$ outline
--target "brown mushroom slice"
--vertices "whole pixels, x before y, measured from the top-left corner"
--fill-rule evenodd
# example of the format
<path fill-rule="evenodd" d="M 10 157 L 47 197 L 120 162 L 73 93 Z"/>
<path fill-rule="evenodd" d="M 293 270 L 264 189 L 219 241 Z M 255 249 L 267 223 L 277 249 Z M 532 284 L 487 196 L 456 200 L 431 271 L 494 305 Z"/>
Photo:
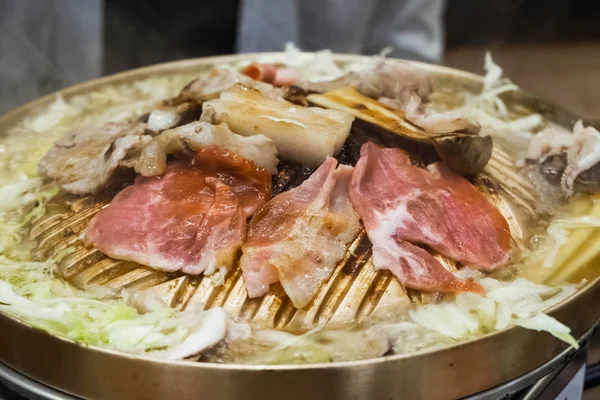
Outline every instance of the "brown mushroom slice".
<path fill-rule="evenodd" d="M 491 137 L 485 137 L 466 132 L 457 132 L 441 134 L 432 134 L 415 125 L 406 119 L 403 111 L 388 108 L 378 101 L 363 95 L 353 88 L 348 87 L 320 94 L 312 94 L 307 97 L 309 102 L 319 106 L 348 112 L 357 118 L 382 128 L 397 135 L 423 143 L 432 145 L 443 162 L 450 168 L 464 175 L 469 175 L 481 172 L 491 157 L 493 145 Z"/>
<path fill-rule="evenodd" d="M 487 164 L 491 157 L 493 148 L 493 142 L 491 136 L 480 136 L 461 133 L 453 133 L 442 136 L 437 136 L 432 139 L 437 153 L 444 163 L 449 168 L 464 175 L 468 175 L 475 174 L 482 171 Z"/>

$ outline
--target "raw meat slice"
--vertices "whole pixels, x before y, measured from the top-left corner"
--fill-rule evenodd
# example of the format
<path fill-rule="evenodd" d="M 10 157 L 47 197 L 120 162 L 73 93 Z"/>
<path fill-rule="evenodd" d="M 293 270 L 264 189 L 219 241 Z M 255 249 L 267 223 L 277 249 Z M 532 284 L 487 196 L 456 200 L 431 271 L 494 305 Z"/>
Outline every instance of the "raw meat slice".
<path fill-rule="evenodd" d="M 222 182 L 230 186 L 238 199 L 246 217 L 250 217 L 271 198 L 272 190 L 272 182 L 270 174 L 266 169 L 256 166 L 253 162 L 242 157 L 231 151 L 218 147 L 208 147 L 197 152 L 192 162 L 192 166 L 197 170 L 203 172 L 207 176 L 213 176 Z"/>
<path fill-rule="evenodd" d="M 300 79 L 300 72 L 292 68 L 278 67 L 273 64 L 265 64 L 253 63 L 240 70 L 241 73 L 255 80 L 272 84 L 275 86 L 294 85 Z"/>
<path fill-rule="evenodd" d="M 301 308 L 308 304 L 324 281 L 328 279 L 337 264 L 345 256 L 347 246 L 356 236 L 360 228 L 358 216 L 353 209 L 348 197 L 347 190 L 353 167 L 342 165 L 336 167 L 337 163 L 335 159 L 328 157 L 321 167 L 301 185 L 275 197 L 269 202 L 254 216 L 249 225 L 247 242 L 244 246 L 241 262 L 249 297 L 258 297 L 267 293 L 270 284 L 280 281 L 284 289 L 296 307 Z"/>
<path fill-rule="evenodd" d="M 424 169 L 412 165 L 407 153 L 399 149 L 383 149 L 372 143 L 366 143 L 361 149 L 361 157 L 355 169 L 349 191 L 350 198 L 354 207 L 361 217 L 373 246 L 373 258 L 376 268 L 389 268 L 406 287 L 424 290 L 448 292 L 459 291 L 472 291 L 479 292 L 483 289 L 473 282 L 460 280 L 447 270 L 429 253 L 415 245 L 426 245 L 445 255 L 470 267 L 478 269 L 491 270 L 507 262 L 510 249 L 510 234 L 507 222 L 497 209 L 466 179 L 452 172 L 439 162 Z"/>
<path fill-rule="evenodd" d="M 211 275 L 220 270 L 222 277 L 233 264 L 245 237 L 246 225 L 246 219 L 243 209 L 238 203 L 238 198 L 230 187 L 222 183 L 217 178 L 206 178 L 206 183 L 215 189 L 214 203 L 206 214 L 197 230 L 195 247 L 201 249 L 198 255 L 199 261 L 195 263 L 188 263 L 181 268 L 182 272 L 193 275 L 204 273 Z"/>
<path fill-rule="evenodd" d="M 194 275 L 219 271 L 224 272 L 231 267 L 245 237 L 246 217 L 250 216 L 269 199 L 271 192 L 270 174 L 266 170 L 256 167 L 251 162 L 220 148 L 208 148 L 200 151 L 191 163 L 177 161 L 168 165 L 165 174 L 159 177 L 138 177 L 133 185 L 126 188 L 117 195 L 111 204 L 93 218 L 86 232 L 85 240 L 106 254 L 114 258 L 133 261 L 164 271 L 181 271 Z"/>

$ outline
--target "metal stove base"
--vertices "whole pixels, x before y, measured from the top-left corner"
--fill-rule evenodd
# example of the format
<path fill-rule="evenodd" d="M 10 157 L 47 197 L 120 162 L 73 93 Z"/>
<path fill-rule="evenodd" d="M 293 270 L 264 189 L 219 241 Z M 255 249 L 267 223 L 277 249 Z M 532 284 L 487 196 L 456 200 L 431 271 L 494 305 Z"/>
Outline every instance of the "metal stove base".
<path fill-rule="evenodd" d="M 26 376 L 16 371 L 0 362 L 0 400 L 16 400 L 20 399 L 39 400 L 80 400 L 80 398 L 75 397 L 45 385 Z M 5 386 L 7 391 L 3 390 Z"/>
<path fill-rule="evenodd" d="M 570 347 L 550 361 L 534 370 L 502 385 L 463 399 L 464 400 L 496 400 L 500 399 L 521 400 L 554 399 L 560 392 L 565 385 L 572 379 L 582 366 L 585 366 L 587 358 L 587 345 L 591 338 L 600 329 L 600 325 L 596 325 L 582 336 L 578 342 L 580 347 L 577 349 Z M 557 387 L 557 382 L 561 383 Z M 557 389 L 561 389 L 554 394 Z"/>

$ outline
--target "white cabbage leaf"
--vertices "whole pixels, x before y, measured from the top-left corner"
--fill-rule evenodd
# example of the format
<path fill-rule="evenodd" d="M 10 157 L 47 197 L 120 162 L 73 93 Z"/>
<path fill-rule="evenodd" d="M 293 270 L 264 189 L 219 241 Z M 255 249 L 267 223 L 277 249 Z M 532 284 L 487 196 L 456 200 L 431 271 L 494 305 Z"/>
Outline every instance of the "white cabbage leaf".
<path fill-rule="evenodd" d="M 41 184 L 41 178 L 25 178 L 16 182 L 0 186 L 0 213 L 11 212 L 33 203 L 36 199 L 35 193 L 39 188 Z"/>
<path fill-rule="evenodd" d="M 481 91 L 478 95 L 467 95 L 464 105 L 455 110 L 468 119 L 478 122 L 482 127 L 481 135 L 489 135 L 499 138 L 506 144 L 518 150 L 526 148 L 529 141 L 533 136 L 533 131 L 541 126 L 543 119 L 540 114 L 532 114 L 524 116 L 517 116 L 510 113 L 506 105 L 500 96 L 501 94 L 517 90 L 519 87 L 503 76 L 503 69 L 495 63 L 489 51 L 485 56 L 484 67 L 486 73 Z"/>
<path fill-rule="evenodd" d="M 582 216 L 555 219 L 548 227 L 546 231 L 549 240 L 547 244 L 544 248 L 546 255 L 544 258 L 543 266 L 546 268 L 553 268 L 555 264 L 556 258 L 560 250 L 568 241 L 569 236 L 572 230 L 583 228 L 600 228 L 600 218 L 587 215 Z"/>
<path fill-rule="evenodd" d="M 29 223 L 44 215 L 47 201 L 54 197 L 58 192 L 58 188 L 54 186 L 42 190 L 41 185 L 41 180 L 38 178 L 23 179 L 17 183 L 8 184 L 0 187 L 0 198 L 3 202 L 0 206 L 0 253 L 18 259 L 25 260 L 29 260 L 29 248 L 23 244 L 22 236 L 25 226 Z"/>
<path fill-rule="evenodd" d="M 300 75 L 300 80 L 308 82 L 315 82 L 333 80 L 338 78 L 348 72 L 361 70 L 368 68 L 388 54 L 391 49 L 385 48 L 379 56 L 374 56 L 369 59 L 346 63 L 340 65 L 334 61 L 333 53 L 329 50 L 323 50 L 312 53 L 304 53 L 292 43 L 287 43 L 283 55 L 264 55 L 259 57 L 254 61 L 259 63 L 280 64 L 298 71 Z M 242 61 L 235 68 L 240 68 L 248 64 L 250 61 Z"/>
<path fill-rule="evenodd" d="M 545 331 L 577 348 L 577 342 L 570 334 L 570 329 L 555 319 L 545 314 L 544 311 L 564 300 L 576 292 L 578 285 L 570 284 L 556 287 L 552 287 L 534 283 L 521 277 L 509 282 L 496 280 L 472 271 L 463 270 L 456 274 L 462 277 L 472 277 L 484 287 L 487 295 L 483 296 L 473 293 L 457 293 L 453 301 L 425 305 L 409 312 L 410 320 L 419 326 L 455 340 L 471 338 L 511 326 L 517 326 L 540 331 Z"/>
<path fill-rule="evenodd" d="M 62 281 L 53 277 L 53 266 L 47 263 L 25 263 L 12 261 L 2 256 L 0 260 L 0 311 L 21 319 L 35 327 L 76 341 L 83 344 L 103 347 L 130 353 L 166 359 L 180 359 L 194 356 L 202 351 L 215 345 L 226 337 L 229 316 L 221 307 L 206 311 L 192 307 L 180 312 L 167 307 L 143 314 L 139 314 L 136 309 L 128 305 L 112 290 L 102 287 L 93 287 L 85 291 L 81 291 Z"/>

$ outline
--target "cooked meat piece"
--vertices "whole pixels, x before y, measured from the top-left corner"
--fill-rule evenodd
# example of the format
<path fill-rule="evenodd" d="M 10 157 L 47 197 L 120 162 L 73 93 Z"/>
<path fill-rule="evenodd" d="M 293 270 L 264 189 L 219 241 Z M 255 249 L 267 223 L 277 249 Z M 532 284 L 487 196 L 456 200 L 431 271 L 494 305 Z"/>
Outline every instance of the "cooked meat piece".
<path fill-rule="evenodd" d="M 338 263 L 344 256 L 348 245 L 356 236 L 360 228 L 358 217 L 348 199 L 348 185 L 352 172 L 352 166 L 340 165 L 336 168 L 337 161 L 329 156 L 321 167 L 314 172 L 303 184 L 275 197 L 262 208 L 252 219 L 249 225 L 247 242 L 244 246 L 240 264 L 243 270 L 246 286 L 250 297 L 262 296 L 268 292 L 270 284 L 279 281 L 295 306 L 300 309 L 310 302 L 324 281 L 328 279 Z"/>
<path fill-rule="evenodd" d="M 294 104 L 299 105 L 307 108 L 309 104 L 307 98 L 309 92 L 297 86 L 289 86 L 285 88 L 286 90 L 284 95 L 284 99 Z"/>
<path fill-rule="evenodd" d="M 312 94 L 307 97 L 309 102 L 325 107 L 347 112 L 366 122 L 380 127 L 396 135 L 415 141 L 432 145 L 440 158 L 448 167 L 464 175 L 471 175 L 481 172 L 488 162 L 491 156 L 493 148 L 493 142 L 491 136 L 478 136 L 475 131 L 479 127 L 473 126 L 462 118 L 446 114 L 418 115 L 416 110 L 407 110 L 412 113 L 411 119 L 420 123 L 437 132 L 455 129 L 465 129 L 461 131 L 446 133 L 435 133 L 426 130 L 409 121 L 404 112 L 393 107 L 387 107 L 381 102 L 364 95 L 352 87 L 347 87 L 322 94 Z"/>
<path fill-rule="evenodd" d="M 537 162 L 542 163 L 547 159 L 555 155 L 566 153 L 569 148 L 574 144 L 574 135 L 566 129 L 555 125 L 551 125 L 543 129 L 535 135 L 534 135 L 530 141 L 524 157 L 525 159 L 539 161 Z"/>
<path fill-rule="evenodd" d="M 285 92 L 283 89 L 275 87 L 268 83 L 253 79 L 239 72 L 229 68 L 223 67 L 213 68 L 206 78 L 196 78 L 183 88 L 179 95 L 180 98 L 203 100 L 208 100 L 218 98 L 219 94 L 230 89 L 238 84 L 243 84 L 244 86 L 253 88 L 259 91 L 265 96 L 275 99 L 282 98 Z"/>
<path fill-rule="evenodd" d="M 164 130 L 189 123 L 199 119 L 201 112 L 201 102 L 192 100 L 183 102 L 178 104 L 173 104 L 172 100 L 165 101 L 151 112 L 148 117 L 148 128 L 155 132 L 160 132 Z"/>
<path fill-rule="evenodd" d="M 477 135 L 481 128 L 479 124 L 473 123 L 460 116 L 450 112 L 443 113 L 434 111 L 424 106 L 421 98 L 418 93 L 420 88 L 415 85 L 407 85 L 396 98 L 380 97 L 379 101 L 389 107 L 403 111 L 407 120 L 426 131 L 433 134 L 444 134 L 456 132 L 462 132 Z"/>
<path fill-rule="evenodd" d="M 108 123 L 99 127 L 78 129 L 69 133 L 57 142 L 40 161 L 39 168 L 42 175 L 54 179 L 62 189 L 72 193 L 81 195 L 97 192 L 105 186 L 116 168 L 129 151 L 140 147 L 150 142 L 151 136 L 144 134 L 146 130 L 146 124 L 139 122 L 133 123 Z"/>
<path fill-rule="evenodd" d="M 394 99 L 400 97 L 403 89 L 407 86 L 412 86 L 416 87 L 417 95 L 424 100 L 427 100 L 432 91 L 432 83 L 428 73 L 421 69 L 412 66 L 407 63 L 395 61 L 382 61 L 371 70 L 359 72 L 359 81 L 356 87 L 360 92 L 369 97 L 376 98 L 384 97 Z"/>
<path fill-rule="evenodd" d="M 151 111 L 148 117 L 148 127 L 153 131 L 157 132 L 174 127 L 181 121 L 181 116 L 176 109 L 173 109 L 162 107 L 155 109 Z"/>
<path fill-rule="evenodd" d="M 123 161 L 122 165 L 133 168 L 138 173 L 144 176 L 153 176 L 162 174 L 166 169 L 167 155 L 195 151 L 208 146 L 215 146 L 230 150 L 264 168 L 273 174 L 277 173 L 277 150 L 272 140 L 263 135 L 257 135 L 246 137 L 233 133 L 226 124 L 213 125 L 204 121 L 198 121 L 185 125 L 164 131 L 149 143 L 129 155 L 127 159 Z"/>
<path fill-rule="evenodd" d="M 95 193 L 105 186 L 118 166 L 128 167 L 145 176 L 153 176 L 163 174 L 166 168 L 167 156 L 171 154 L 192 154 L 202 148 L 213 146 L 221 147 L 236 153 L 273 173 L 277 172 L 277 152 L 273 141 L 262 135 L 246 137 L 235 134 L 225 124 L 213 125 L 206 122 L 197 121 L 190 124 L 164 131 L 154 138 L 144 132 L 153 133 L 145 129 L 147 125 L 141 122 L 131 123 L 109 123 L 97 128 L 87 128 L 72 132 L 56 143 L 42 159 L 39 166 L 41 174 L 55 180 L 63 190 L 79 195 Z"/>
<path fill-rule="evenodd" d="M 313 107 L 299 107 L 285 100 L 266 97 L 259 91 L 239 85 L 221 94 L 219 99 L 206 102 L 203 106 L 205 114 L 209 109 L 214 110 L 216 122 L 227 123 L 235 133 L 251 137 L 257 134 L 262 134 L 273 140 L 281 158 L 314 167 L 321 165 L 328 156 L 332 156 L 338 153 L 349 134 L 354 117 L 345 112 L 324 109 Z"/>
<path fill-rule="evenodd" d="M 399 98 L 403 89 L 409 85 L 414 85 L 418 88 L 417 95 L 425 101 L 431 93 L 432 89 L 432 83 L 428 73 L 405 62 L 385 60 L 378 63 L 373 67 L 360 71 L 350 72 L 335 80 L 310 83 L 308 82 L 301 82 L 297 85 L 311 91 L 320 92 L 326 92 L 350 86 L 355 88 L 364 95 L 376 99 L 383 97 L 391 99 Z"/>
<path fill-rule="evenodd" d="M 85 240 L 104 253 L 114 258 L 136 262 L 164 271 L 181 271 L 195 275 L 201 274 L 226 273 L 233 263 L 245 237 L 246 219 L 268 200 L 271 194 L 271 178 L 267 171 L 238 156 L 220 148 L 208 148 L 200 151 L 191 163 L 177 161 L 168 165 L 165 174 L 159 177 L 138 177 L 133 185 L 126 188 L 117 195 L 108 207 L 99 212 L 92 220 L 86 232 Z"/>
<path fill-rule="evenodd" d="M 405 286 L 421 290 L 446 292 L 463 291 L 481 292 L 483 288 L 472 282 L 459 279 L 441 265 L 433 256 L 417 245 L 427 245 L 442 254 L 473 268 L 491 270 L 506 263 L 509 256 L 511 237 L 507 222 L 499 211 L 466 179 L 450 171 L 440 163 L 435 163 L 424 169 L 412 165 L 407 153 L 395 148 L 383 149 L 372 143 L 365 143 L 361 149 L 361 155 L 353 174 L 349 194 L 354 207 L 361 217 L 373 246 L 373 261 L 376 268 L 389 268 Z"/>
<path fill-rule="evenodd" d="M 402 62 L 387 60 L 377 64 L 372 68 L 356 72 L 351 72 L 333 81 L 315 83 L 300 85 L 306 89 L 319 92 L 327 92 L 350 86 L 355 88 L 362 94 L 373 99 L 377 99 L 390 108 L 398 109 L 403 111 L 407 120 L 432 134 L 439 134 L 455 132 L 461 132 L 477 134 L 480 129 L 479 125 L 468 121 L 460 116 L 449 113 L 440 113 L 427 109 L 423 103 L 427 100 L 432 91 L 432 82 L 427 72 Z"/>

